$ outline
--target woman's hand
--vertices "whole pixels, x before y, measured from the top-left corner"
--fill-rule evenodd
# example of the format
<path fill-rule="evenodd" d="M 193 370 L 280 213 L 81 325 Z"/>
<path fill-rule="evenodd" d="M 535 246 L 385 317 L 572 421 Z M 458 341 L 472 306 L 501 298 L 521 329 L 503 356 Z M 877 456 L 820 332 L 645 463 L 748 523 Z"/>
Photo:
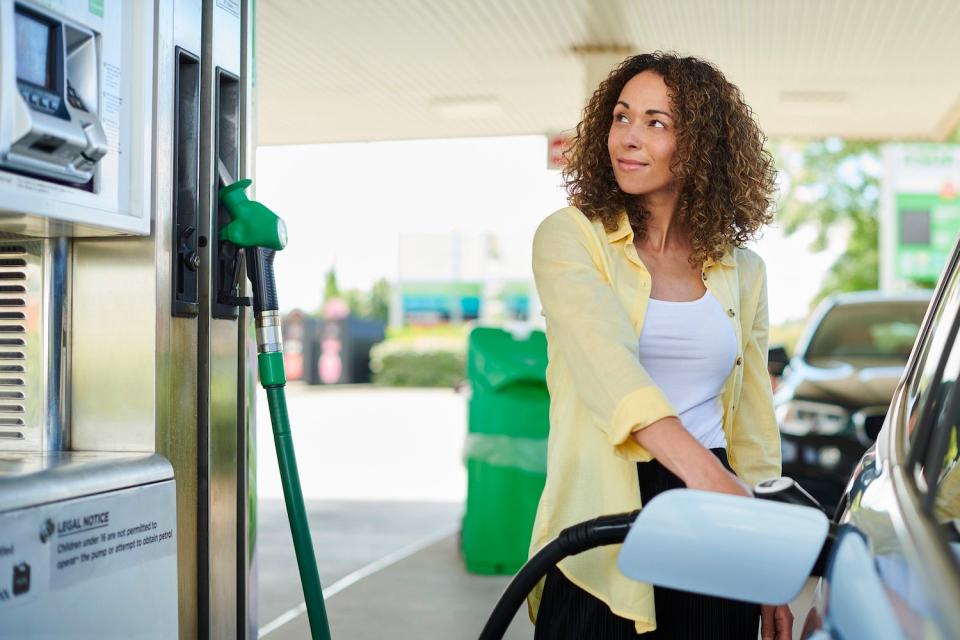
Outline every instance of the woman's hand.
<path fill-rule="evenodd" d="M 775 605 L 761 605 L 761 640 L 792 640 L 792 635 L 793 617 L 792 613 L 787 605 L 773 606 Z"/>
<path fill-rule="evenodd" d="M 632 437 L 670 471 L 680 478 L 688 488 L 752 497 L 749 487 L 726 469 L 714 454 L 698 442 L 683 426 L 677 417 L 667 417 L 633 433 Z"/>

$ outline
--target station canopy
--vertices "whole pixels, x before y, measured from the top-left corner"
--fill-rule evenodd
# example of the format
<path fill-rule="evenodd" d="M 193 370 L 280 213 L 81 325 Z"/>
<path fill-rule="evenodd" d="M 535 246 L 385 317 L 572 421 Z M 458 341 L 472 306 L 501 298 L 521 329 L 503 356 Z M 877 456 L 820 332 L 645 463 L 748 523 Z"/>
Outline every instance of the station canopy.
<path fill-rule="evenodd" d="M 958 0 L 344 0 L 259 0 L 256 5 L 257 138 L 260 145 L 556 133 L 574 128 L 588 95 L 614 64 L 632 53 L 662 50 L 701 57 L 714 63 L 741 89 L 768 136 L 839 136 L 864 139 L 945 140 L 960 121 L 960 7 Z"/>

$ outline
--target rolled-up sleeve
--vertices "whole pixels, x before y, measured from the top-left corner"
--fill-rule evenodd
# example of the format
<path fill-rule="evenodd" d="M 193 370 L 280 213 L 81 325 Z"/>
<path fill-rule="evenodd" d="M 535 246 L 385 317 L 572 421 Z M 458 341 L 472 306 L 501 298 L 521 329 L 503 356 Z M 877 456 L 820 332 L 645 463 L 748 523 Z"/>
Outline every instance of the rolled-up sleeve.
<path fill-rule="evenodd" d="M 585 406 L 598 417 L 596 421 L 619 456 L 634 461 L 650 460 L 652 456 L 631 437 L 631 433 L 663 418 L 678 415 L 663 393 L 640 364 L 638 339 L 629 315 L 601 269 L 602 253 L 591 227 L 582 214 L 565 209 L 554 213 L 541 224 L 534 237 L 533 268 L 537 288 L 555 353 L 563 358 L 572 378 L 574 389 Z"/>
<path fill-rule="evenodd" d="M 755 290 L 756 309 L 751 331 L 744 350 L 744 366 L 742 386 L 738 404 L 735 408 L 731 451 L 735 453 L 731 461 L 740 477 L 750 484 L 781 475 L 781 459 L 780 438 L 773 407 L 772 390 L 767 364 L 769 323 L 768 315 L 766 268 L 759 259 L 759 277 Z"/>

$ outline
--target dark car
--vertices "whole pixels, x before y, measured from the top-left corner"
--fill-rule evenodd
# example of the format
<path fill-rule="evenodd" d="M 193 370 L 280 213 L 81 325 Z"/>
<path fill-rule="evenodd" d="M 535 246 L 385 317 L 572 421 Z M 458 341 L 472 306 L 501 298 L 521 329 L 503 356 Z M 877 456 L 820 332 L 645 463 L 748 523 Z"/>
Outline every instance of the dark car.
<path fill-rule="evenodd" d="M 902 293 L 860 292 L 837 295 L 826 300 L 815 311 L 777 387 L 774 400 L 781 436 L 784 475 L 795 479 L 823 504 L 830 514 L 835 508 L 849 475 L 865 451 L 874 441 L 884 421 L 890 401 L 920 328 L 931 294 L 928 290 Z"/>

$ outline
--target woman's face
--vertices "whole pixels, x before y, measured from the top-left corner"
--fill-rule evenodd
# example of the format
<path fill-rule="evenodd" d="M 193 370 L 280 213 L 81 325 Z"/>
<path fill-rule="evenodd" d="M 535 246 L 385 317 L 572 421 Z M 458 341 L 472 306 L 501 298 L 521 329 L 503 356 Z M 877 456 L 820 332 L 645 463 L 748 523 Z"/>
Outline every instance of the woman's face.
<path fill-rule="evenodd" d="M 668 89 L 662 77 L 653 71 L 644 71 L 630 79 L 623 88 L 613 111 L 613 118 L 608 137 L 608 148 L 615 177 L 620 189 L 628 194 L 649 196 L 673 191 L 674 177 L 670 169 L 676 149 L 676 136 Z"/>

